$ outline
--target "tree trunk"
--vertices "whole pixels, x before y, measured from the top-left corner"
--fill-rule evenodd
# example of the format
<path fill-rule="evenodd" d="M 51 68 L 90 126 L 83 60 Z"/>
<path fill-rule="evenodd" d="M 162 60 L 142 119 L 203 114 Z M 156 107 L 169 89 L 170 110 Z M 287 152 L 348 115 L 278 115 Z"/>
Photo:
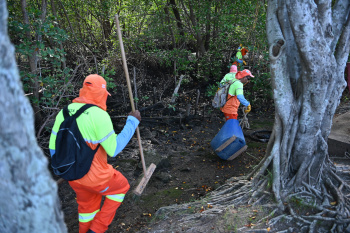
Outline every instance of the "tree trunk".
<path fill-rule="evenodd" d="M 344 79 L 344 67 L 349 54 L 350 27 L 349 20 L 350 4 L 348 0 L 338 0 L 332 8 L 331 1 L 318 1 L 318 3 L 310 3 L 305 1 L 285 0 L 280 1 L 270 0 L 268 8 L 267 31 L 270 48 L 271 74 L 273 82 L 275 106 L 275 123 L 272 138 L 269 143 L 267 155 L 272 160 L 273 174 L 273 192 L 280 205 L 294 192 L 313 189 L 324 203 L 329 203 L 328 200 L 337 202 L 338 217 L 345 219 L 350 217 L 349 204 L 342 199 L 341 190 L 333 191 L 344 184 L 334 171 L 333 164 L 329 161 L 327 140 L 330 133 L 333 117 L 346 83 Z M 337 194 L 332 196 L 325 195 L 324 190 Z M 267 169 L 268 162 L 261 169 Z"/>
<path fill-rule="evenodd" d="M 1 144 L 0 155 L 1 167 L 0 171 L 1 177 L 0 184 L 1 188 L 0 195 L 0 232 L 67 232 L 64 222 L 59 199 L 57 193 L 57 186 L 47 169 L 48 163 L 37 143 L 35 136 L 33 113 L 28 100 L 24 95 L 17 68 L 14 55 L 14 47 L 10 42 L 7 32 L 7 13 L 5 0 L 0 0 L 0 78 L 2 81 L 0 85 L 1 90 L 0 95 L 0 111 L 2 112 L 0 116 L 0 146 Z"/>
<path fill-rule="evenodd" d="M 52 12 L 55 17 L 55 19 L 58 23 L 60 26 L 61 28 L 60 22 L 59 22 L 57 13 L 56 6 L 54 0 L 51 0 L 51 4 Z M 66 65 L 66 59 L 62 59 L 62 70 L 65 70 L 67 66 Z M 64 49 L 63 45 L 61 41 L 59 41 L 59 45 L 61 50 L 63 51 Z"/>
<path fill-rule="evenodd" d="M 195 36 L 197 43 L 197 51 L 199 55 L 199 57 L 201 57 L 205 54 L 204 39 L 202 35 L 201 31 L 198 27 L 198 23 L 196 17 L 193 7 L 192 3 L 190 3 L 189 6 L 190 15 L 189 16 L 191 22 L 194 30 Z"/>
<path fill-rule="evenodd" d="M 269 37 L 271 68 L 274 90 L 274 96 L 276 107 L 275 135 L 272 148 L 280 147 L 277 152 L 281 169 L 277 171 L 280 175 L 280 180 L 275 188 L 276 193 L 279 187 L 288 192 L 299 188 L 304 182 L 322 186 L 324 179 L 325 171 L 329 170 L 327 139 L 331 129 L 332 119 L 346 84 L 344 77 L 344 71 L 345 63 L 349 53 L 349 14 L 350 4 L 348 0 L 338 1 L 333 12 L 333 17 L 342 15 L 342 21 L 338 22 L 332 18 L 330 2 L 321 1 L 317 4 L 286 0 L 282 1 L 271 0 L 269 4 L 267 28 Z M 342 22 L 345 27 L 343 32 L 338 30 L 337 34 L 332 34 L 332 27 Z M 334 41 L 340 38 L 346 46 L 331 47 Z M 343 5 L 344 9 L 338 12 L 339 5 Z M 335 56 L 340 52 L 343 56 Z"/>
<path fill-rule="evenodd" d="M 169 2 L 172 7 L 173 12 L 176 19 L 177 25 L 179 32 L 179 33 L 183 38 L 184 36 L 184 31 L 180 15 L 175 0 L 170 0 Z"/>
<path fill-rule="evenodd" d="M 31 73 L 32 74 L 34 78 L 32 81 L 32 90 L 37 101 L 37 103 L 33 103 L 33 107 L 35 115 L 35 120 L 36 126 L 39 126 L 42 121 L 42 117 L 41 110 L 39 105 L 39 101 L 40 97 L 39 94 L 39 90 L 38 67 L 39 58 L 38 56 L 39 52 L 39 48 L 33 47 L 33 52 L 30 56 L 29 54 L 28 57 Z M 30 23 L 27 9 L 27 5 L 26 0 L 21 0 L 21 4 L 23 16 L 24 25 L 27 25 L 30 29 Z M 42 38 L 41 33 L 39 32 L 41 29 L 39 25 L 39 28 L 36 28 L 37 32 L 35 38 L 32 38 L 30 30 L 26 32 L 26 37 L 28 41 L 28 42 L 34 40 L 33 45 L 37 44 L 36 43 L 36 42 L 40 42 Z M 40 18 L 42 23 L 43 21 L 44 23 L 46 17 L 47 7 L 47 2 L 46 0 L 42 0 L 42 5 L 41 9 L 42 13 Z"/>
<path fill-rule="evenodd" d="M 172 42 L 172 48 L 177 48 L 174 32 L 171 26 L 170 16 L 168 8 L 168 6 L 167 4 L 164 8 L 164 10 L 166 17 L 166 24 L 168 25 L 169 29 Z"/>

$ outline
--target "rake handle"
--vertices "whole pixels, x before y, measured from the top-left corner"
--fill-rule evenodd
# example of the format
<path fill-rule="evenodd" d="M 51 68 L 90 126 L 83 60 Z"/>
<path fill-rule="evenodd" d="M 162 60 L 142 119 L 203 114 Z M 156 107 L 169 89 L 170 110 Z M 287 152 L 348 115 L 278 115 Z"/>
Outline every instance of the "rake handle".
<path fill-rule="evenodd" d="M 135 110 L 134 100 L 132 92 L 130 80 L 127 66 L 126 59 L 123 42 L 122 39 L 121 31 L 119 23 L 118 14 L 116 14 L 115 17 L 116 24 L 117 28 L 118 40 L 119 38 L 121 52 L 123 64 L 123 66 L 126 78 L 129 95 L 132 111 L 134 112 Z M 140 132 L 139 133 L 139 128 L 138 126 L 136 130 L 138 142 L 140 151 L 141 159 L 144 175 L 146 175 L 146 168 L 141 141 Z"/>

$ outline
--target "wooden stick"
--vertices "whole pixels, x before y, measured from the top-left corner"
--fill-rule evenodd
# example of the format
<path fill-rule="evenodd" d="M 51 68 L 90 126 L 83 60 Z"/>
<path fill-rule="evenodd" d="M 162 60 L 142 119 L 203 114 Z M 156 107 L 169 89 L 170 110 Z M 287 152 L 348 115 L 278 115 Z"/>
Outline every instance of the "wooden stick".
<path fill-rule="evenodd" d="M 170 102 L 171 103 L 175 103 L 176 97 L 177 99 L 177 94 L 181 84 L 182 80 L 184 77 L 184 75 L 182 75 L 181 74 L 180 79 L 176 87 L 172 96 L 172 98 Z"/>
<path fill-rule="evenodd" d="M 245 151 L 247 150 L 247 145 L 246 145 L 243 147 L 235 153 L 230 157 L 226 160 L 232 160 L 237 157 L 237 156 L 241 154 Z"/>
<path fill-rule="evenodd" d="M 136 75 L 136 70 L 134 66 L 133 69 L 133 74 L 134 86 L 135 98 L 137 99 L 137 90 Z M 136 100 L 135 107 L 136 105 L 136 109 L 138 109 L 137 105 L 137 101 Z"/>
<path fill-rule="evenodd" d="M 236 135 L 235 137 L 234 135 L 230 138 L 224 143 L 215 150 L 215 152 L 220 152 L 224 149 L 234 141 L 236 140 Z"/>
<path fill-rule="evenodd" d="M 146 167 L 144 158 L 139 129 L 139 127 L 137 127 L 136 132 L 137 132 L 137 136 L 140 152 L 141 159 L 144 175 L 144 176 L 134 192 L 135 194 L 140 195 L 145 187 L 150 178 L 154 171 L 156 166 L 152 163 L 149 170 L 146 170 Z M 125 73 L 128 88 L 130 101 L 132 110 L 134 112 L 135 110 L 134 101 L 131 87 L 129 75 L 127 66 L 125 53 L 122 38 L 121 31 L 118 18 L 118 14 L 115 14 L 115 19 L 117 27 L 117 31 L 120 44 L 121 54 L 122 56 L 123 66 Z"/>

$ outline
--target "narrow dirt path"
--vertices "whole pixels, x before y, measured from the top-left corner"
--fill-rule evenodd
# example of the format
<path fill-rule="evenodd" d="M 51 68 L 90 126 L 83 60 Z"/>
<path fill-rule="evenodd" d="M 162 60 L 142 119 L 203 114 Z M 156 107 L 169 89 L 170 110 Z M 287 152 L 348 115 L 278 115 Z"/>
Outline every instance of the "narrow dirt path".
<path fill-rule="evenodd" d="M 180 203 L 184 203 L 201 198 L 224 183 L 229 178 L 246 174 L 264 157 L 266 143 L 254 141 L 248 136 L 246 138 L 248 149 L 244 154 L 231 161 L 223 161 L 210 149 L 210 142 L 224 123 L 222 118 L 217 117 L 194 119 L 181 125 L 160 124 L 156 125 L 145 124 L 140 126 L 141 135 L 146 162 L 152 162 L 147 160 L 156 154 L 160 159 L 157 164 L 157 168 L 140 198 L 136 196 L 131 192 L 137 185 L 142 172 L 142 168 L 139 162 L 137 140 L 135 136 L 117 159 L 110 159 L 109 163 L 124 174 L 130 183 L 131 188 L 122 205 L 118 210 L 114 219 L 107 232 L 136 232 L 145 227 L 151 221 L 154 214 L 160 207 Z M 59 185 L 59 192 L 67 226 L 70 233 L 78 233 L 77 205 L 75 199 L 75 194 L 66 181 Z M 251 113 L 249 117 L 252 130 L 246 132 L 264 129 L 271 130 L 273 122 L 273 114 L 267 114 L 262 119 Z M 115 125 L 116 132 L 124 124 L 121 118 Z"/>

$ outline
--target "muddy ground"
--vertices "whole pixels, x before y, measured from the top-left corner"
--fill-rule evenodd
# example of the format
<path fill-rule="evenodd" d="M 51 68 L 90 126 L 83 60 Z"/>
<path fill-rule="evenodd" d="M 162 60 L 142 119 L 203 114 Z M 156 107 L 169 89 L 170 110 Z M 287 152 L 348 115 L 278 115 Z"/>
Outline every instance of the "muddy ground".
<path fill-rule="evenodd" d="M 140 128 L 143 149 L 147 166 L 152 162 L 156 164 L 157 168 L 140 197 L 134 195 L 133 191 L 139 183 L 139 179 L 142 175 L 142 167 L 139 161 L 139 150 L 136 135 L 117 159 L 109 159 L 109 162 L 127 178 L 131 187 L 107 232 L 136 232 L 143 228 L 147 227 L 159 207 L 188 202 L 201 198 L 224 183 L 229 177 L 245 175 L 263 158 L 267 143 L 255 140 L 248 135 L 257 130 L 271 130 L 273 125 L 273 112 L 248 113 L 251 130 L 244 130 L 248 147 L 247 151 L 232 161 L 225 161 L 219 158 L 210 147 L 210 142 L 225 122 L 219 111 L 213 112 L 207 116 L 198 115 L 180 122 L 174 123 L 171 118 L 166 120 L 156 120 L 143 118 Z M 69 233 L 78 233 L 77 205 L 74 192 L 66 182 L 59 184 L 59 194 Z M 112 116 L 116 132 L 122 129 L 125 119 Z"/>
<path fill-rule="evenodd" d="M 162 207 L 182 203 L 186 203 L 203 198 L 205 195 L 223 185 L 227 179 L 244 175 L 250 172 L 253 167 L 263 158 L 267 144 L 263 139 L 273 127 L 274 119 L 274 112 L 272 108 L 263 108 L 270 105 L 254 106 L 252 112 L 248 114 L 250 129 L 243 130 L 248 148 L 246 152 L 231 161 L 225 161 L 219 158 L 210 147 L 210 142 L 218 132 L 225 122 L 219 110 L 198 112 L 183 119 L 180 114 L 173 115 L 169 114 L 164 117 L 157 117 L 144 113 L 140 127 L 143 150 L 147 167 L 151 163 L 155 163 L 157 167 L 141 196 L 134 195 L 133 191 L 139 183 L 142 173 L 142 167 L 139 157 L 139 146 L 135 135 L 125 149 L 119 154 L 118 158 L 110 158 L 109 162 L 127 178 L 131 187 L 107 232 L 137 232 L 146 228 L 152 221 L 157 210 Z M 69 233 L 78 233 L 78 215 L 74 192 L 66 182 L 62 182 L 59 186 L 59 193 L 67 227 Z M 126 120 L 111 109 L 110 113 L 116 133 L 121 131 Z M 349 95 L 346 94 L 337 110 L 336 115 L 350 111 Z M 253 136 L 255 132 L 267 131 L 259 134 L 259 138 Z"/>

